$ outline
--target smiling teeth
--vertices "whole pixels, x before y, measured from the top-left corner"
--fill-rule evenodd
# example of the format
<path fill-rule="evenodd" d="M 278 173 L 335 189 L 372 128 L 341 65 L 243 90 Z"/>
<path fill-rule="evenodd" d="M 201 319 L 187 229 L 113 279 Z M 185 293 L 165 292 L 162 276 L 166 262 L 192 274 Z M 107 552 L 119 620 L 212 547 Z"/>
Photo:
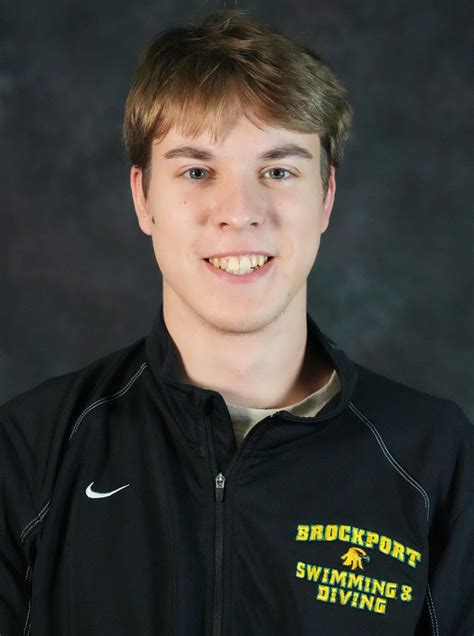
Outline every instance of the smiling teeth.
<path fill-rule="evenodd" d="M 217 268 L 219 268 L 236 275 L 244 275 L 251 272 L 254 269 L 263 265 L 268 261 L 269 257 L 261 255 L 247 255 L 249 256 L 236 257 L 212 258 L 208 261 Z"/>

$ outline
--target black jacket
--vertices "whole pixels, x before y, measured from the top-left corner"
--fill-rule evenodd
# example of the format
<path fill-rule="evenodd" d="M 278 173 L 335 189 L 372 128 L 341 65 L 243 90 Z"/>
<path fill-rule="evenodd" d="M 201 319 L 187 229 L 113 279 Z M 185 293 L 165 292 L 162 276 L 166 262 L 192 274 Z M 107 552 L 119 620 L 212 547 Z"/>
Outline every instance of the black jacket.
<path fill-rule="evenodd" d="M 308 336 L 328 353 L 339 375 L 342 390 L 313 418 L 296 417 L 282 410 L 256 424 L 237 450 L 228 411 L 220 393 L 180 382 L 176 350 L 164 323 L 162 306 L 150 335 L 75 372 L 52 378 L 0 407 L 0 635 L 5 636 L 139 636 L 419 635 L 470 636 L 474 633 L 473 464 L 473 428 L 455 403 L 417 391 L 353 363 L 316 325 L 308 313 Z"/>

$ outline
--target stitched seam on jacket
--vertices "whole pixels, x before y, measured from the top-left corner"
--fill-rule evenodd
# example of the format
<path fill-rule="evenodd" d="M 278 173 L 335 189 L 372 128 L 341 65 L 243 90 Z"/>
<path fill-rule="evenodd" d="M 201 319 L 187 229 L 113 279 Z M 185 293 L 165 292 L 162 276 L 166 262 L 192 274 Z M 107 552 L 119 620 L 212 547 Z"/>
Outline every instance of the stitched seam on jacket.
<path fill-rule="evenodd" d="M 432 633 L 436 636 L 436 632 L 434 620 L 433 613 L 431 606 L 430 600 L 427 593 L 425 598 L 426 604 L 429 612 L 431 625 L 432 631 Z"/>
<path fill-rule="evenodd" d="M 24 636 L 28 636 L 31 632 L 31 605 L 32 599 L 28 595 L 28 606 L 26 619 L 25 624 L 23 631 Z M 33 528 L 38 523 L 40 523 L 43 518 L 47 513 L 49 505 L 49 502 L 48 502 L 37 520 L 29 529 L 22 537 L 21 542 L 23 543 L 27 535 Z M 25 587 L 27 586 L 29 577 L 31 573 L 30 566 L 28 565 L 25 577 Z M 25 529 L 23 532 L 25 532 L 26 528 Z"/>
<path fill-rule="evenodd" d="M 355 406 L 351 401 L 349 406 L 356 414 L 369 428 L 372 432 L 385 456 L 399 474 L 419 492 L 423 497 L 427 511 L 427 522 L 429 522 L 430 506 L 430 500 L 424 488 L 399 464 L 391 454 L 384 442 L 382 437 L 374 424 L 365 417 Z"/>
<path fill-rule="evenodd" d="M 114 394 L 105 397 L 95 401 L 85 409 L 78 418 L 73 428 L 68 441 L 70 441 L 80 425 L 82 421 L 89 412 L 98 406 L 102 404 L 118 398 L 125 394 L 130 388 L 139 376 L 143 373 L 144 369 L 148 366 L 148 362 L 144 362 L 137 371 L 128 382 L 127 384 Z"/>
<path fill-rule="evenodd" d="M 367 425 L 373 434 L 387 460 L 388 460 L 401 476 L 417 490 L 422 494 L 427 512 L 427 521 L 429 524 L 430 505 L 430 501 L 427 493 L 423 487 L 399 464 L 391 454 L 385 444 L 383 439 L 375 425 L 364 416 L 355 406 L 351 401 L 348 405 L 354 413 Z M 426 601 L 430 615 L 433 634 L 439 636 L 438 624 L 436 614 L 434 603 L 431 594 L 430 588 L 428 583 Z"/>
<path fill-rule="evenodd" d="M 38 514 L 26 525 L 21 534 L 20 539 L 23 544 L 26 537 L 37 524 L 41 522 L 41 521 L 47 513 L 51 500 L 48 500 Z"/>
<path fill-rule="evenodd" d="M 427 598 L 427 600 L 428 608 L 431 603 L 432 609 L 432 615 L 431 613 L 431 609 L 430 612 L 433 632 L 435 636 L 439 636 L 439 631 L 438 624 L 435 607 L 433 597 L 432 599 L 431 591 L 429 583 L 427 587 L 428 594 L 426 598 Z"/>
<path fill-rule="evenodd" d="M 28 600 L 28 607 L 26 619 L 23 631 L 24 636 L 28 636 L 29 630 L 29 622 L 31 610 L 31 601 L 29 597 Z M 27 587 L 30 570 L 30 566 L 28 566 L 27 569 L 25 579 L 25 587 L 26 585 Z"/>
<path fill-rule="evenodd" d="M 46 515 L 49 509 L 50 500 L 48 501 L 40 512 L 25 528 L 22 533 L 21 538 L 21 543 L 23 543 L 27 536 L 33 529 L 37 524 L 39 524 Z M 28 606 L 27 615 L 23 632 L 24 636 L 29 636 L 31 629 L 31 598 L 28 598 Z M 25 578 L 25 584 L 27 584 L 30 572 L 30 566 L 28 566 Z"/>

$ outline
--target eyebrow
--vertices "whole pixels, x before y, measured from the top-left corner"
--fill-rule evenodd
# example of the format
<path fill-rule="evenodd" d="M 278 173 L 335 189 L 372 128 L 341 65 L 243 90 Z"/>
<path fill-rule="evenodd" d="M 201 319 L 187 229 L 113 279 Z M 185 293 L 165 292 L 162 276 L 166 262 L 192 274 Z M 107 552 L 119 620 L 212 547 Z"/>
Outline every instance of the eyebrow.
<path fill-rule="evenodd" d="M 287 144 L 285 145 L 272 148 L 258 155 L 257 159 L 281 159 L 292 156 L 307 159 L 313 159 L 313 155 L 306 149 L 295 144 Z M 168 151 L 163 155 L 165 159 L 170 159 L 178 157 L 192 158 L 198 160 L 210 160 L 215 158 L 215 155 L 210 151 L 204 148 L 186 145 L 174 148 Z"/>

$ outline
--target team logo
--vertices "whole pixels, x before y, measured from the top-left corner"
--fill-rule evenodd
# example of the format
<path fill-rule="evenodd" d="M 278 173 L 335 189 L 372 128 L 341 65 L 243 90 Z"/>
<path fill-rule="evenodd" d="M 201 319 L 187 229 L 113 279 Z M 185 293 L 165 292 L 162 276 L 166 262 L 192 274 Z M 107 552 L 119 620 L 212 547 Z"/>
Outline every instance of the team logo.
<path fill-rule="evenodd" d="M 363 560 L 370 563 L 370 558 L 364 550 L 361 548 L 350 547 L 346 553 L 341 556 L 341 560 L 345 566 L 351 566 L 351 570 L 359 569 L 363 569 L 362 559 Z"/>
<path fill-rule="evenodd" d="M 408 603 L 414 600 L 413 586 L 401 582 L 368 576 L 363 572 L 365 563 L 370 563 L 371 559 L 368 554 L 368 550 L 377 551 L 386 556 L 398 560 L 410 568 L 416 568 L 422 557 L 422 553 L 395 539 L 371 530 L 344 524 L 297 524 L 295 541 L 320 543 L 321 547 L 327 542 L 344 542 L 352 544 L 340 558 L 342 565 L 349 569 L 340 569 L 319 563 L 297 562 L 295 575 L 298 579 L 307 581 L 315 586 L 314 598 L 320 602 L 339 605 L 385 615 L 390 604 L 394 602 Z"/>

